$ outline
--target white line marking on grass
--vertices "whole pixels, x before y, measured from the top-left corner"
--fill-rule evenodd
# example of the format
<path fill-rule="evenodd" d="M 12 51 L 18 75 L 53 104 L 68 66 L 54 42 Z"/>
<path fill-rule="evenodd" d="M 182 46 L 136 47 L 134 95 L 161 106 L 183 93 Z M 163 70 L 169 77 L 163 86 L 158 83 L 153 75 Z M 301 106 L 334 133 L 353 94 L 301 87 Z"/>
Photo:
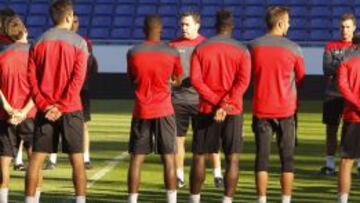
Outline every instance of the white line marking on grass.
<path fill-rule="evenodd" d="M 113 158 L 112 160 L 106 162 L 108 163 L 108 164 L 100 170 L 93 175 L 89 180 L 91 180 L 90 183 L 87 184 L 87 188 L 89 188 L 93 186 L 99 180 L 103 177 L 109 172 L 117 165 L 126 158 L 128 157 L 128 152 L 124 152 L 119 155 Z"/>
<path fill-rule="evenodd" d="M 117 165 L 122 161 L 128 157 L 128 152 L 124 152 L 119 155 L 115 157 L 109 161 L 107 161 L 108 164 L 100 170 L 98 171 L 92 176 L 87 180 L 90 181 L 87 185 L 87 188 L 91 188 L 92 186 L 96 184 L 96 182 L 100 180 L 102 178 L 109 172 Z M 64 203 L 73 202 L 71 201 L 75 198 L 72 196 L 68 196 L 67 198 L 63 199 L 64 200 L 60 203 Z"/>

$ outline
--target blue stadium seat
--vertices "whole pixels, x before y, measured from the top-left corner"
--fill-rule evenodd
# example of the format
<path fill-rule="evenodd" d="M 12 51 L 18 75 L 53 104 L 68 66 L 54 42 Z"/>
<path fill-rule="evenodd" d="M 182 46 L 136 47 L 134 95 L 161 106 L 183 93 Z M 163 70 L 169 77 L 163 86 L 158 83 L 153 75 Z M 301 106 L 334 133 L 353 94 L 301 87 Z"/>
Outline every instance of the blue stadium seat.
<path fill-rule="evenodd" d="M 178 2 L 178 0 L 160 0 L 160 4 L 167 4 L 165 5 L 173 4 L 177 4 Z"/>
<path fill-rule="evenodd" d="M 265 11 L 266 11 L 264 7 L 262 6 L 247 6 L 246 8 L 245 6 L 244 12 L 245 16 L 249 17 L 250 16 L 259 16 L 263 17 L 265 15 Z"/>
<path fill-rule="evenodd" d="M 145 3 L 150 4 L 158 4 L 159 2 L 159 0 L 139 0 L 137 1 L 141 4 Z"/>
<path fill-rule="evenodd" d="M 223 1 L 217 0 L 204 0 L 206 1 L 203 0 L 202 6 L 203 5 L 204 6 L 211 5 L 222 6 L 223 5 Z"/>
<path fill-rule="evenodd" d="M 96 5 L 94 8 L 94 13 L 95 15 L 99 14 L 104 15 L 111 15 L 113 14 L 113 10 L 114 6 L 111 4 L 98 4 L 100 5 Z"/>
<path fill-rule="evenodd" d="M 312 6 L 324 6 L 329 4 L 329 2 L 328 1 L 320 0 L 310 0 L 312 1 L 308 1 L 308 4 Z"/>
<path fill-rule="evenodd" d="M 196 5 L 182 5 L 181 7 L 180 5 L 179 12 L 180 13 L 181 13 L 189 11 L 193 11 L 200 12 L 200 6 Z"/>
<path fill-rule="evenodd" d="M 215 29 L 211 28 L 207 29 L 203 28 L 205 29 L 201 29 L 201 34 L 206 37 L 209 38 L 215 35 L 216 35 Z"/>
<path fill-rule="evenodd" d="M 293 16 L 308 16 L 309 14 L 309 9 L 307 7 L 303 6 L 292 6 L 291 8 L 290 15 Z"/>
<path fill-rule="evenodd" d="M 154 5 L 138 5 L 137 10 L 137 14 L 143 14 L 143 15 L 155 13 L 157 12 L 157 7 Z"/>
<path fill-rule="evenodd" d="M 327 41 L 332 39 L 332 35 L 330 31 L 320 30 L 311 30 L 310 35 L 310 40 L 313 41 Z"/>
<path fill-rule="evenodd" d="M 349 0 L 329 0 L 331 1 L 326 1 L 335 6 L 344 6 L 346 5 L 351 6 L 355 6 L 360 4 L 360 1 L 356 0 L 353 1 Z"/>
<path fill-rule="evenodd" d="M 215 17 L 205 17 L 207 18 L 202 18 L 201 22 L 201 26 L 205 28 L 209 28 L 213 29 L 215 25 Z"/>
<path fill-rule="evenodd" d="M 12 8 L 12 9 L 16 11 L 16 13 L 23 14 L 25 14 L 25 16 L 28 12 L 28 4 L 24 3 L 11 3 L 7 5 Z"/>
<path fill-rule="evenodd" d="M 244 2 L 243 1 L 235 0 L 224 0 L 224 4 L 227 5 L 244 5 Z"/>
<path fill-rule="evenodd" d="M 287 0 L 287 3 L 292 6 L 297 5 L 306 6 L 307 5 L 309 1 L 305 0 Z"/>
<path fill-rule="evenodd" d="M 129 3 L 133 3 L 131 4 L 135 3 L 134 0 L 118 0 L 118 4 Z"/>
<path fill-rule="evenodd" d="M 113 25 L 117 27 L 131 27 L 133 24 L 133 18 L 129 16 L 125 15 L 123 16 L 116 16 L 113 20 Z"/>
<path fill-rule="evenodd" d="M 179 0 L 181 5 L 200 5 L 201 3 L 201 1 L 197 0 Z"/>
<path fill-rule="evenodd" d="M 230 6 L 225 6 L 224 8 L 230 11 L 235 17 L 235 19 L 238 18 L 238 17 L 243 15 L 243 6 L 239 5 L 232 5 Z"/>
<path fill-rule="evenodd" d="M 247 5 L 262 6 L 264 6 L 266 1 L 262 0 L 243 0 L 244 4 Z"/>
<path fill-rule="evenodd" d="M 243 27 L 243 20 L 240 18 L 234 18 L 234 23 L 235 29 L 242 29 Z"/>
<path fill-rule="evenodd" d="M 132 38 L 135 39 L 144 39 L 144 37 L 145 37 L 142 29 L 140 28 L 136 28 L 132 34 Z"/>
<path fill-rule="evenodd" d="M 164 28 L 162 32 L 162 39 L 165 40 L 170 40 L 175 38 L 176 37 L 176 33 L 175 29 L 170 28 L 168 29 L 169 28 Z"/>
<path fill-rule="evenodd" d="M 265 34 L 265 30 L 257 29 L 247 29 L 246 31 L 245 29 L 241 36 L 241 39 L 246 40 L 252 40 Z"/>
<path fill-rule="evenodd" d="M 82 36 L 88 36 L 88 28 L 86 27 L 80 27 L 78 33 Z"/>
<path fill-rule="evenodd" d="M 339 17 L 340 16 L 346 13 L 353 13 L 353 9 L 351 7 L 341 6 L 334 6 L 333 9 L 333 16 Z"/>
<path fill-rule="evenodd" d="M 26 19 L 26 23 L 28 27 L 37 26 L 45 26 L 47 25 L 47 21 L 48 17 L 47 16 L 39 15 L 28 15 Z"/>
<path fill-rule="evenodd" d="M 90 16 L 81 16 L 80 14 L 79 19 L 79 21 L 81 26 L 85 26 L 89 27 L 91 20 Z M 50 19 L 49 21 L 51 21 Z"/>
<path fill-rule="evenodd" d="M 44 3 L 34 3 L 30 4 L 30 9 L 29 7 L 30 13 L 30 15 L 35 14 L 41 14 L 48 15 L 48 13 L 49 5 Z"/>
<path fill-rule="evenodd" d="M 204 16 L 215 16 L 216 12 L 222 7 L 216 6 L 203 6 L 201 10 L 201 15 Z"/>
<path fill-rule="evenodd" d="M 33 26 L 28 28 L 29 32 L 29 37 L 32 39 L 36 39 L 42 35 L 45 30 L 44 28 L 40 27 Z"/>
<path fill-rule="evenodd" d="M 92 4 L 86 4 L 82 3 L 80 4 L 76 4 L 75 7 L 75 11 L 80 15 L 92 15 Z"/>
<path fill-rule="evenodd" d="M 175 16 L 177 15 L 177 9 L 178 9 L 176 5 L 164 5 L 160 6 L 158 10 L 160 12 L 158 12 L 160 15 L 164 15 Z"/>
<path fill-rule="evenodd" d="M 328 17 L 332 15 L 332 11 L 331 11 L 330 7 L 326 6 L 314 6 L 310 8 L 310 16 L 313 17 L 319 16 Z"/>
<path fill-rule="evenodd" d="M 115 3 L 118 1 L 116 0 L 94 0 L 96 1 L 97 6 L 98 4 L 107 3 Z M 93 0 L 91 0 L 93 1 L 95 1 Z"/>
<path fill-rule="evenodd" d="M 340 32 L 338 30 L 334 31 L 336 30 L 332 30 L 332 39 L 336 40 L 334 39 L 340 39 Z"/>
<path fill-rule="evenodd" d="M 267 4 L 270 5 L 286 5 L 287 3 L 287 1 L 285 0 L 267 0 Z"/>
<path fill-rule="evenodd" d="M 312 29 L 322 28 L 323 29 L 331 29 L 332 25 L 332 21 L 328 20 L 330 19 L 324 18 L 314 18 L 310 20 L 310 25 Z"/>
<path fill-rule="evenodd" d="M 179 24 L 177 18 L 175 17 L 162 17 L 162 22 L 164 27 L 170 28 L 174 28 L 173 29 L 177 27 L 178 27 Z"/>
<path fill-rule="evenodd" d="M 259 18 L 254 17 L 250 18 L 245 18 L 245 19 L 242 24 L 242 25 L 244 29 L 259 28 L 265 28 L 265 23 L 263 19 L 264 18 Z"/>
<path fill-rule="evenodd" d="M 90 33 L 90 38 L 95 39 L 108 39 L 109 37 L 109 29 L 107 28 L 91 28 Z"/>
<path fill-rule="evenodd" d="M 129 15 L 133 15 L 135 12 L 135 5 L 131 4 L 120 4 L 116 6 L 115 12 L 118 16 L 119 14 L 122 15 L 126 14 Z"/>
<path fill-rule="evenodd" d="M 309 23 L 308 19 L 304 17 L 293 17 L 295 18 L 291 18 L 291 21 L 290 19 L 292 27 L 294 27 L 296 29 L 304 29 L 308 27 Z"/>
<path fill-rule="evenodd" d="M 111 36 L 109 36 L 113 39 L 127 39 L 131 38 L 131 30 L 127 28 L 116 28 L 111 31 Z"/>
<path fill-rule="evenodd" d="M 142 27 L 144 23 L 144 16 L 139 16 L 135 18 L 135 20 L 134 25 L 138 27 Z"/>
<path fill-rule="evenodd" d="M 112 23 L 112 19 L 111 16 L 93 16 L 92 21 L 92 25 L 96 27 L 111 27 Z"/>
<path fill-rule="evenodd" d="M 296 41 L 307 41 L 307 40 L 309 37 L 309 32 L 305 30 L 299 29 L 290 29 L 289 33 L 288 34 L 289 39 Z"/>

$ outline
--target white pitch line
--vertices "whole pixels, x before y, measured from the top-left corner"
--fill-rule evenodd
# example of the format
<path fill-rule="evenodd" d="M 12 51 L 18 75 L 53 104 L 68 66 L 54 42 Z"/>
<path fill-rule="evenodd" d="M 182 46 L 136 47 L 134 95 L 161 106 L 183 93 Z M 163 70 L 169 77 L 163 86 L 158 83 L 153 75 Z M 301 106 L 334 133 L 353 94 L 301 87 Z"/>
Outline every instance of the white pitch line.
<path fill-rule="evenodd" d="M 113 158 L 112 160 L 106 162 L 108 163 L 108 164 L 88 179 L 91 181 L 87 184 L 87 188 L 89 188 L 96 184 L 96 182 L 100 180 L 102 178 L 109 172 L 117 165 L 126 158 L 128 157 L 128 152 L 124 152 L 119 155 Z M 66 203 L 68 202 L 74 198 L 73 196 L 68 196 L 68 197 L 64 199 L 61 203 Z"/>

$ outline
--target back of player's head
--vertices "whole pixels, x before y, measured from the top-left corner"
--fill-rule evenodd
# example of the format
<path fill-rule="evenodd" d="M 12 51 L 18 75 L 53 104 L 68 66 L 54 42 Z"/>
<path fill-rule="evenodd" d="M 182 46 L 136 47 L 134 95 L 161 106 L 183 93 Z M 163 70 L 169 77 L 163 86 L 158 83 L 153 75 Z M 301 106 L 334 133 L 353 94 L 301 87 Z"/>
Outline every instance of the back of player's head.
<path fill-rule="evenodd" d="M 355 33 L 353 37 L 352 42 L 356 47 L 360 48 L 360 33 L 358 32 L 359 33 Z"/>
<path fill-rule="evenodd" d="M 5 27 L 5 22 L 7 18 L 12 17 L 16 15 L 15 11 L 10 8 L 4 8 L 6 9 L 1 9 L 0 12 L 0 33 L 4 33 Z"/>
<path fill-rule="evenodd" d="M 146 17 L 144 19 L 144 26 L 143 28 L 145 35 L 149 35 L 149 33 L 154 32 L 160 32 L 161 34 L 162 25 L 162 21 L 160 15 L 156 14 L 148 14 L 150 15 L 146 15 Z"/>
<path fill-rule="evenodd" d="M 357 22 L 356 17 L 351 13 L 347 13 L 343 14 L 340 18 L 340 22 L 345 22 L 343 21 L 351 20 L 356 27 Z"/>
<path fill-rule="evenodd" d="M 231 12 L 227 10 L 223 9 L 217 11 L 216 16 L 216 21 L 215 26 L 218 33 L 226 31 L 230 31 L 233 29 L 234 25 L 234 20 Z"/>
<path fill-rule="evenodd" d="M 267 26 L 268 29 L 270 30 L 274 28 L 277 24 L 285 15 L 289 15 L 290 10 L 289 9 L 288 7 L 280 6 L 272 6 L 274 7 L 269 7 L 267 11 L 265 19 Z"/>
<path fill-rule="evenodd" d="M 72 15 L 73 15 L 73 5 L 71 0 L 56 0 L 54 1 L 53 1 L 50 7 L 50 15 L 55 25 L 57 25 L 63 23 L 66 19 L 67 16 Z"/>
<path fill-rule="evenodd" d="M 16 41 L 22 39 L 27 32 L 26 28 L 20 17 L 15 15 L 15 16 L 7 18 L 4 24 L 5 26 L 5 34 L 9 37 L 14 41 Z"/>
<path fill-rule="evenodd" d="M 190 16 L 193 18 L 194 22 L 198 23 L 199 25 L 201 22 L 201 17 L 199 13 L 195 11 L 185 11 L 187 12 L 183 12 L 181 15 L 181 19 L 182 18 Z"/>

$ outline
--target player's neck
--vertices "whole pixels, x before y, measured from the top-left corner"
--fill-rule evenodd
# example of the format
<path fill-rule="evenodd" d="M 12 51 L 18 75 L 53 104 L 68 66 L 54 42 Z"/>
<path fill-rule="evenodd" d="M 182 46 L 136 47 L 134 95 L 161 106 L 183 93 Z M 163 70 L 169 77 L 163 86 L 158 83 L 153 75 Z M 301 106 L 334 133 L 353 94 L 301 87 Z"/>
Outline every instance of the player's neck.
<path fill-rule="evenodd" d="M 268 32 L 269 35 L 278 36 L 284 36 L 284 34 L 282 30 L 278 29 L 273 29 L 269 31 Z"/>
<path fill-rule="evenodd" d="M 199 33 L 195 33 L 197 34 L 193 34 L 193 35 L 186 38 L 186 39 L 190 40 L 194 40 L 199 37 Z"/>
<path fill-rule="evenodd" d="M 71 24 L 65 23 L 61 23 L 57 25 L 56 24 L 55 28 L 60 29 L 72 30 L 71 29 Z"/>
<path fill-rule="evenodd" d="M 231 37 L 232 33 L 232 31 L 228 30 L 222 30 L 224 31 L 219 31 L 217 34 L 221 36 Z"/>

